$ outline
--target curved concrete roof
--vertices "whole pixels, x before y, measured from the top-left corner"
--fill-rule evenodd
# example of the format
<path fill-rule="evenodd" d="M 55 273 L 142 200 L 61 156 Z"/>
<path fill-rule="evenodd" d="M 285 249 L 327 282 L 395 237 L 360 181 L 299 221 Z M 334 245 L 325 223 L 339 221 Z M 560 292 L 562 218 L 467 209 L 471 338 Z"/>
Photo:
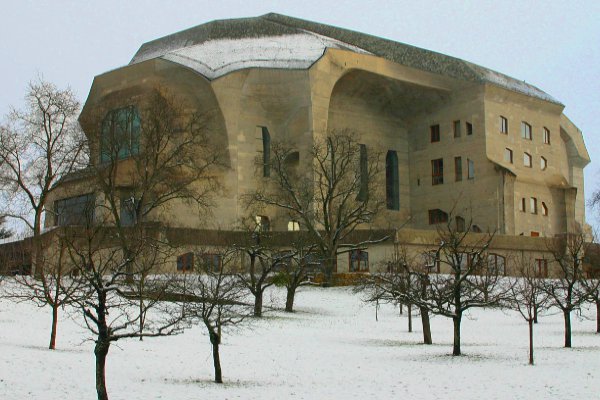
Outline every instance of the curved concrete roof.
<path fill-rule="evenodd" d="M 305 69 L 321 57 L 328 47 L 375 55 L 396 63 L 421 70 L 466 81 L 492 84 L 513 91 L 554 103 L 561 104 L 558 100 L 534 86 L 500 73 L 454 57 L 354 31 L 277 14 L 271 13 L 259 17 L 213 21 L 148 42 L 141 46 L 129 64 L 133 64 L 159 57 L 190 67 L 210 79 L 214 79 L 229 72 L 250 67 Z"/>

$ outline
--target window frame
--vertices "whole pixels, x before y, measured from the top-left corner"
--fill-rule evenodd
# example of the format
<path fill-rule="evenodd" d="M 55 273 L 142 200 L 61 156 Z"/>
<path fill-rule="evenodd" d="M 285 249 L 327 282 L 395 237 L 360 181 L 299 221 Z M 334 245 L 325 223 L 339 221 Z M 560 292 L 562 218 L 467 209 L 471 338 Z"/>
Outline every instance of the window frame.
<path fill-rule="evenodd" d="M 510 163 L 510 164 L 514 164 L 513 154 L 513 150 L 507 147 L 504 152 L 504 161 Z M 507 155 L 509 156 L 509 160 L 507 160 Z"/>
<path fill-rule="evenodd" d="M 466 135 L 468 136 L 472 136 L 473 134 L 473 124 L 469 122 L 465 122 L 466 130 Z"/>
<path fill-rule="evenodd" d="M 437 159 L 431 160 L 432 174 L 432 185 L 440 185 L 444 183 L 443 158 L 441 158 Z"/>
<path fill-rule="evenodd" d="M 194 253 L 192 252 L 188 252 L 178 255 L 177 257 L 176 262 L 176 267 L 178 272 L 182 272 L 182 273 L 195 271 L 194 270 Z"/>
<path fill-rule="evenodd" d="M 530 213 L 533 214 L 538 214 L 537 199 L 536 197 L 530 197 Z"/>
<path fill-rule="evenodd" d="M 506 257 L 496 253 L 489 253 L 488 256 L 488 268 L 490 265 L 490 258 L 492 259 L 493 267 L 496 274 L 500 276 L 506 276 Z M 502 259 L 501 268 L 498 268 L 498 261 Z"/>
<path fill-rule="evenodd" d="M 509 131 L 509 127 L 508 120 L 507 118 L 501 115 L 500 118 L 500 133 L 503 134 L 508 135 Z"/>
<path fill-rule="evenodd" d="M 459 120 L 454 120 L 453 123 L 453 137 L 455 138 L 459 138 L 462 136 L 461 125 L 461 121 Z"/>
<path fill-rule="evenodd" d="M 393 150 L 388 150 L 386 156 L 386 166 L 385 170 L 386 174 L 386 206 L 388 210 L 400 210 L 399 187 L 399 166 L 397 152 Z"/>
<path fill-rule="evenodd" d="M 458 156 L 454 157 L 454 166 L 455 178 L 455 182 L 463 181 L 462 180 L 462 156 Z"/>
<path fill-rule="evenodd" d="M 469 180 L 473 180 L 475 176 L 474 165 L 474 160 L 467 158 L 467 179 Z"/>
<path fill-rule="evenodd" d="M 107 112 L 102 121 L 100 127 L 99 160 L 100 164 L 104 164 L 126 159 L 139 154 L 140 150 L 141 124 L 141 120 L 139 112 L 135 105 L 128 105 L 126 106 L 112 109 Z M 125 126 L 118 126 L 121 124 L 120 119 L 124 117 L 125 121 Z M 125 139 L 123 144 L 116 142 L 121 138 Z M 116 149 L 116 159 L 113 159 L 113 154 Z M 119 145 L 118 149 L 114 146 Z M 118 128 L 121 131 L 117 132 Z"/>
<path fill-rule="evenodd" d="M 442 223 L 447 223 L 448 221 L 448 214 L 442 210 L 440 209 L 429 209 L 428 212 L 429 221 L 429 225 L 436 225 Z"/>
<path fill-rule="evenodd" d="M 543 143 L 546 144 L 550 145 L 551 143 L 551 136 L 550 138 L 551 133 L 549 129 L 547 127 L 543 127 Z"/>
<path fill-rule="evenodd" d="M 521 138 L 525 139 L 526 140 L 533 140 L 532 130 L 532 126 L 528 123 L 526 121 L 522 121 L 521 126 Z"/>
<path fill-rule="evenodd" d="M 541 156 L 540 159 L 540 169 L 543 171 L 547 169 L 548 165 L 548 161 L 545 157 Z"/>
<path fill-rule="evenodd" d="M 438 124 L 433 124 L 435 125 L 430 125 L 430 141 L 431 143 L 435 143 L 440 142 L 440 125 Z"/>
<path fill-rule="evenodd" d="M 349 272 L 369 272 L 369 256 L 368 251 L 360 249 L 351 249 L 349 253 Z M 356 268 L 354 267 L 356 264 Z"/>
<path fill-rule="evenodd" d="M 533 161 L 531 153 L 525 152 L 523 154 L 523 163 L 524 167 L 529 168 L 533 168 Z"/>
<path fill-rule="evenodd" d="M 545 202 L 542 201 L 541 204 L 541 212 L 542 216 L 548 216 L 548 208 Z"/>
<path fill-rule="evenodd" d="M 94 192 L 88 193 L 55 200 L 53 205 L 54 209 L 55 226 L 86 226 L 92 224 L 95 220 L 96 197 Z M 65 210 L 76 211 L 75 213 L 64 213 Z"/>

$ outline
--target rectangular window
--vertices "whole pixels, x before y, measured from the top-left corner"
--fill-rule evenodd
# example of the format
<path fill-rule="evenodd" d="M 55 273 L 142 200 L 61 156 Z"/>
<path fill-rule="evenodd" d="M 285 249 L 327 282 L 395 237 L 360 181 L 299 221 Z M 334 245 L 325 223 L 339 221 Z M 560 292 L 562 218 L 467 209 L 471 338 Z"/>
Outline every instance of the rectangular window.
<path fill-rule="evenodd" d="M 428 210 L 429 220 L 429 224 L 431 225 L 435 224 L 444 223 L 448 221 L 448 214 L 445 212 L 439 209 L 434 209 L 432 210 Z"/>
<path fill-rule="evenodd" d="M 521 135 L 523 139 L 532 140 L 532 127 L 528 123 L 523 121 L 521 125 Z"/>
<path fill-rule="evenodd" d="M 530 212 L 533 214 L 537 214 L 537 200 L 535 197 L 531 197 L 530 200 Z"/>
<path fill-rule="evenodd" d="M 489 254 L 488 257 L 488 267 L 491 273 L 496 274 L 502 276 L 504 276 L 506 272 L 505 269 L 505 257 L 502 256 L 497 254 Z"/>
<path fill-rule="evenodd" d="M 435 251 L 430 251 L 426 253 L 425 254 L 425 265 L 427 268 L 429 272 L 440 273 L 440 269 L 441 263 L 439 257 L 439 253 Z"/>
<path fill-rule="evenodd" d="M 546 144 L 550 144 L 550 131 L 548 128 L 544 127 L 543 130 L 543 143 Z"/>
<path fill-rule="evenodd" d="M 443 159 L 436 159 L 431 161 L 432 169 L 432 185 L 444 184 L 443 183 Z"/>
<path fill-rule="evenodd" d="M 474 179 L 474 161 L 470 159 L 467 159 L 468 167 L 468 179 Z"/>
<path fill-rule="evenodd" d="M 120 159 L 124 159 L 140 153 L 139 152 L 141 121 L 136 106 L 129 106 L 123 108 L 115 109 L 108 112 L 102 123 L 100 141 L 100 162 L 116 161 Z"/>
<path fill-rule="evenodd" d="M 439 124 L 434 125 L 430 126 L 430 140 L 432 143 L 441 141 L 440 140 L 440 128 Z"/>
<path fill-rule="evenodd" d="M 270 231 L 270 221 L 268 217 L 266 216 L 257 215 L 255 218 L 256 227 L 256 231 L 261 232 L 266 232 Z"/>
<path fill-rule="evenodd" d="M 543 157 L 541 157 L 540 160 L 540 166 L 541 170 L 546 170 L 547 168 L 547 159 Z"/>
<path fill-rule="evenodd" d="M 473 134 L 473 125 L 471 123 L 467 122 L 466 123 L 466 133 L 469 137 L 470 136 Z"/>
<path fill-rule="evenodd" d="M 547 260 L 543 259 L 536 259 L 535 262 L 535 272 L 538 277 L 545 278 L 548 276 L 548 265 Z"/>
<path fill-rule="evenodd" d="M 193 252 L 188 252 L 177 257 L 177 270 L 180 271 L 184 272 L 189 271 L 193 271 L 194 261 L 194 256 Z"/>
<path fill-rule="evenodd" d="M 263 154 L 263 177 L 270 177 L 270 170 L 271 148 L 270 144 L 271 140 L 270 134 L 267 127 L 261 127 L 262 136 Z"/>
<path fill-rule="evenodd" d="M 368 271 L 369 267 L 368 252 L 362 250 L 356 249 L 350 250 L 350 272 L 361 272 Z"/>
<path fill-rule="evenodd" d="M 455 157 L 454 159 L 455 177 L 455 181 L 462 181 L 462 158 L 460 157 Z"/>
<path fill-rule="evenodd" d="M 504 161 L 511 164 L 513 163 L 513 152 L 511 149 L 507 148 L 505 148 L 504 155 Z"/>
<path fill-rule="evenodd" d="M 294 220 L 290 220 L 289 222 L 288 220 L 288 231 L 298 231 L 300 230 L 300 226 L 299 222 Z"/>
<path fill-rule="evenodd" d="M 500 116 L 500 133 L 504 134 L 508 134 L 508 121 L 506 117 Z"/>
<path fill-rule="evenodd" d="M 548 209 L 545 203 L 543 202 L 541 203 L 541 207 L 542 215 L 544 216 L 548 216 Z"/>
<path fill-rule="evenodd" d="M 211 273 L 220 273 L 222 266 L 222 256 L 219 254 L 204 253 L 199 255 L 199 260 L 200 266 L 204 272 Z"/>
<path fill-rule="evenodd" d="M 453 122 L 453 130 L 454 138 L 457 138 L 461 136 L 461 125 L 460 120 L 457 120 Z"/>
<path fill-rule="evenodd" d="M 359 175 L 360 183 L 359 192 L 357 195 L 356 200 L 361 201 L 366 201 L 368 197 L 368 157 L 367 148 L 365 144 L 359 144 Z"/>
<path fill-rule="evenodd" d="M 532 166 L 532 156 L 528 153 L 525 152 L 523 158 L 523 162 L 525 167 L 531 168 Z"/>
<path fill-rule="evenodd" d="M 86 226 L 92 224 L 94 220 L 95 210 L 95 196 L 92 194 L 87 194 L 85 195 L 77 196 L 55 201 L 54 207 L 56 226 L 62 226 L 75 225 Z"/>
<path fill-rule="evenodd" d="M 526 199 L 522 197 L 519 203 L 519 211 L 524 212 L 526 212 Z"/>

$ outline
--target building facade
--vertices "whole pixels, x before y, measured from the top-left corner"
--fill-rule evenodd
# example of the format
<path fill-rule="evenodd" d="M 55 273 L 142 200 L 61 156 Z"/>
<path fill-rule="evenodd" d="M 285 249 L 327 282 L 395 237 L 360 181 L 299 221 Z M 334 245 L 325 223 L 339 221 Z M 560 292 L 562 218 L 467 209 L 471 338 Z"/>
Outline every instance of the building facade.
<path fill-rule="evenodd" d="M 386 155 L 382 175 L 393 173 L 392 199 L 368 229 L 408 229 L 423 243 L 432 242 L 436 225 L 453 215 L 459 223 L 472 223 L 474 231 L 494 231 L 508 250 L 521 247 L 536 248 L 536 240 L 518 241 L 518 236 L 549 237 L 587 227 L 585 217 L 583 169 L 590 161 L 580 130 L 562 113 L 564 107 L 559 101 L 532 85 L 459 59 L 369 35 L 276 14 L 269 14 L 254 18 L 214 21 L 143 44 L 128 65 L 96 76 L 79 120 L 90 142 L 92 163 L 101 163 L 103 127 L 108 121 L 127 117 L 134 152 L 143 151 L 136 136 L 136 111 L 152 91 L 165 89 L 183 99 L 189 110 L 211 114 L 210 139 L 223 149 L 226 167 L 219 176 L 222 189 L 210 219 L 181 202 L 154 219 L 180 229 L 233 229 L 246 212 L 242 196 L 253 191 L 265 177 L 256 168 L 256 158 L 268 153 L 271 140 L 288 143 L 297 148 L 300 165 L 308 166 L 312 161 L 305 156 L 316 139 L 336 130 L 353 130 L 367 151 L 377 151 Z M 95 189 L 83 175 L 64 180 L 54 193 L 52 212 L 46 215 L 46 228 L 68 223 Z M 297 228 L 286 217 L 274 213 L 268 216 L 270 229 L 280 231 Z M 383 247 L 372 250 L 383 260 L 387 251 Z"/>

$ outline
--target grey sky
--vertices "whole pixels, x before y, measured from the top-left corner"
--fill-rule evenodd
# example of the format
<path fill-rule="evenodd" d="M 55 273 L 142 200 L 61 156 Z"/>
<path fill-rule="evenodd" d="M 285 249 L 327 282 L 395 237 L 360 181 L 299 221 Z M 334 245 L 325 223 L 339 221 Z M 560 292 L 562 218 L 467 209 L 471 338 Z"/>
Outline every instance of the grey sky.
<path fill-rule="evenodd" d="M 274 12 L 334 25 L 391 39 L 464 59 L 528 82 L 549 93 L 566 105 L 565 114 L 582 130 L 592 162 L 585 170 L 587 198 L 599 186 L 597 176 L 600 171 L 600 138 L 596 135 L 597 115 L 600 108 L 600 75 L 597 67 L 600 63 L 600 1 L 410 1 L 325 1 L 321 0 L 287 1 L 132 1 L 2 0 L 0 19 L 0 52 L 3 58 L 1 69 L 0 115 L 5 115 L 10 104 L 20 105 L 27 82 L 39 74 L 60 86 L 70 85 L 83 103 L 95 75 L 127 64 L 142 43 L 184 29 L 215 19 L 255 16 L 270 12 Z M 594 223 L 592 215 L 588 212 L 588 221 Z"/>

